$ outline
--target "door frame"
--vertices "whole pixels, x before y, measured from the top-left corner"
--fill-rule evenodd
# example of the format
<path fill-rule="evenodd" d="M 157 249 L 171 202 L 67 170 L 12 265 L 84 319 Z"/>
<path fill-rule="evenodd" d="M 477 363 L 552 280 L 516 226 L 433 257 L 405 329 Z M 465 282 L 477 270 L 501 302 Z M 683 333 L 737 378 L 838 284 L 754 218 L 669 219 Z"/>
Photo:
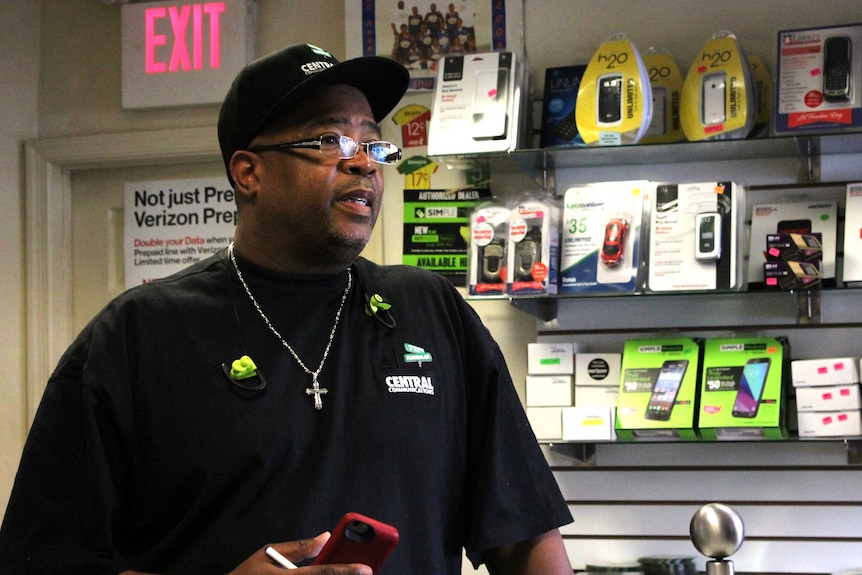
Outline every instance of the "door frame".
<path fill-rule="evenodd" d="M 24 197 L 25 332 L 25 392 L 28 427 L 32 421 L 51 372 L 74 336 L 72 322 L 72 175 L 75 170 L 120 168 L 134 166 L 174 164 L 217 160 L 221 157 L 214 127 L 202 127 L 38 139 L 24 142 Z"/>

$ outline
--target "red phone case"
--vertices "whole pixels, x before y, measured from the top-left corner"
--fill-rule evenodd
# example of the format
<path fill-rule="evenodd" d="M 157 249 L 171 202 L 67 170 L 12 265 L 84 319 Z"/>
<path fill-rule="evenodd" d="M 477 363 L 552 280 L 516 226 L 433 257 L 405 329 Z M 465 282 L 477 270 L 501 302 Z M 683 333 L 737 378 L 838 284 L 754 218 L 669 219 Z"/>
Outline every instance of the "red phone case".
<path fill-rule="evenodd" d="M 398 542 L 399 534 L 395 527 L 354 512 L 349 512 L 342 517 L 329 539 L 313 562 L 315 564 L 341 564 L 360 563 L 370 566 L 376 574 Z"/>

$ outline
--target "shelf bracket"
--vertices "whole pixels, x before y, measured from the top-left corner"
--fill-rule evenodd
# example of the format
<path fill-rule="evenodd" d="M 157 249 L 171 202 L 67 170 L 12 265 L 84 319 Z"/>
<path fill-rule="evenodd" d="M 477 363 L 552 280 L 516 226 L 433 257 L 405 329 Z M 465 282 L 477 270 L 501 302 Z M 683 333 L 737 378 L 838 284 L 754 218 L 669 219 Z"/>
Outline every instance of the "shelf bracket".
<path fill-rule="evenodd" d="M 816 289 L 810 290 L 798 290 L 793 292 L 797 307 L 797 324 L 803 325 L 806 324 L 815 324 L 821 322 L 821 290 Z"/>
<path fill-rule="evenodd" d="M 847 452 L 847 463 L 853 465 L 858 465 L 862 464 L 862 439 L 845 439 L 845 445 Z"/>
<path fill-rule="evenodd" d="M 804 172 L 804 180 L 808 182 L 815 182 L 820 180 L 820 160 L 821 154 L 819 138 L 809 136 L 807 137 L 797 137 L 796 142 L 797 150 L 803 163 Z"/>

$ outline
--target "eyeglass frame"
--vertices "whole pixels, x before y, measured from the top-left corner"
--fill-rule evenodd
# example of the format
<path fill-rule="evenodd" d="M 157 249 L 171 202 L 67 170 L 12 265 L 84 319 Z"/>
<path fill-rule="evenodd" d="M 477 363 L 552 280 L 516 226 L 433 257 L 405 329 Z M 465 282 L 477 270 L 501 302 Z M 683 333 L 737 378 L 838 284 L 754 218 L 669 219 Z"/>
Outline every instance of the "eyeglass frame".
<path fill-rule="evenodd" d="M 317 149 L 321 156 L 334 159 L 345 160 L 353 159 L 359 152 L 361 146 L 371 161 L 383 165 L 393 165 L 402 159 L 402 149 L 392 142 L 381 140 L 375 140 L 367 142 L 359 142 L 350 137 L 332 132 L 327 132 L 313 138 L 283 143 L 261 145 L 248 148 L 249 152 L 256 153 L 267 151 L 283 151 L 291 149 Z M 355 152 L 350 156 L 328 156 L 323 153 L 323 138 L 330 135 L 339 138 L 338 150 L 343 154 L 343 143 L 352 142 L 355 146 Z M 395 147 L 396 151 L 385 157 L 397 156 L 391 161 L 381 161 L 368 154 L 368 145 L 381 144 Z"/>

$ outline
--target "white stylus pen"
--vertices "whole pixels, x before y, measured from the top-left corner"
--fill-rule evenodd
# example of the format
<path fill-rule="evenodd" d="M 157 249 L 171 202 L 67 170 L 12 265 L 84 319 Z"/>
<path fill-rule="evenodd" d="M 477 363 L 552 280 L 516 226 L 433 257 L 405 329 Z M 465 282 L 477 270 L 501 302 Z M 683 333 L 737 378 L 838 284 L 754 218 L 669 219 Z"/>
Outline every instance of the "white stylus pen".
<path fill-rule="evenodd" d="M 265 550 L 266 555 L 276 563 L 282 567 L 286 569 L 295 569 L 298 567 L 272 547 L 267 546 Z"/>

